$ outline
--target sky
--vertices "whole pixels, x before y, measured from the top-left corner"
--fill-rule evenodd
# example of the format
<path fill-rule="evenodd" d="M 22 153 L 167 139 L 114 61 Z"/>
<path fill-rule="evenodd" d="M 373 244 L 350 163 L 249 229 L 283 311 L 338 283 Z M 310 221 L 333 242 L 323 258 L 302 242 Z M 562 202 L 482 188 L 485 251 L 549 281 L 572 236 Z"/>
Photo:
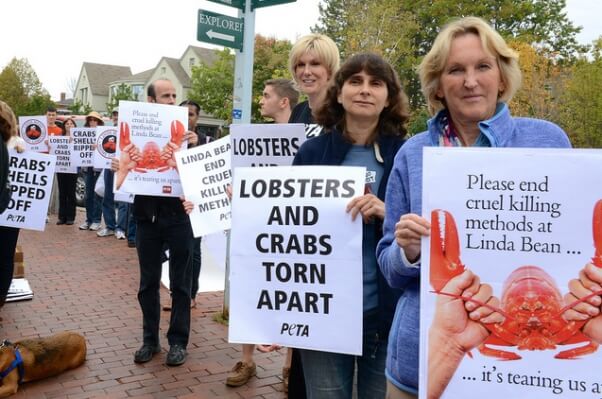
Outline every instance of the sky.
<path fill-rule="evenodd" d="M 162 56 L 179 58 L 189 45 L 213 47 L 196 39 L 198 9 L 236 16 L 236 9 L 204 0 L 173 0 L 169 2 L 154 0 L 106 0 L 94 2 L 87 0 L 56 0 L 52 1 L 28 0 L 13 1 L 3 1 L 2 10 L 3 20 L 0 26 L 0 71 L 14 57 L 27 59 L 54 100 L 58 100 L 61 92 L 67 92 L 67 97 L 71 96 L 70 88 L 79 75 L 83 62 L 130 66 L 133 74 L 155 67 Z M 320 0 L 297 0 L 297 2 L 256 9 L 255 33 L 293 41 L 307 33 L 318 21 Z M 602 34 L 602 25 L 596 20 L 602 13 L 602 0 L 567 0 L 567 13 L 570 20 L 584 29 L 577 39 L 582 43 L 589 44 Z"/>

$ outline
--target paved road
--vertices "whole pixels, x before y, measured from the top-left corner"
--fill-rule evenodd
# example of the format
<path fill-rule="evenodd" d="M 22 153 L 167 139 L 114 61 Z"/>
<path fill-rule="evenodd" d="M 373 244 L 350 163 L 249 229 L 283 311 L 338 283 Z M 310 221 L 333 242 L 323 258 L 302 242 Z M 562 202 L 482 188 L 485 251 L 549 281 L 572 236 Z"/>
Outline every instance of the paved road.
<path fill-rule="evenodd" d="M 24 251 L 26 277 L 34 290 L 34 299 L 30 301 L 7 303 L 0 311 L 0 338 L 14 340 L 48 335 L 65 330 L 78 331 L 86 337 L 88 348 L 86 363 L 78 369 L 66 372 L 58 377 L 22 385 L 13 399 L 62 398 L 76 399 L 91 398 L 249 398 L 280 399 L 286 397 L 282 391 L 281 374 L 283 355 L 277 352 L 268 355 L 257 353 L 258 375 L 245 386 L 233 389 L 225 386 L 224 382 L 229 370 L 240 357 L 240 346 L 227 343 L 227 328 L 213 321 L 213 316 L 222 310 L 223 291 L 203 293 L 199 295 L 199 306 L 192 311 L 192 324 L 188 360 L 182 367 L 170 368 L 164 365 L 167 342 L 163 340 L 164 350 L 149 363 L 142 365 L 133 364 L 133 353 L 141 344 L 141 316 L 136 297 L 138 282 L 138 267 L 136 251 L 113 237 L 99 238 L 92 232 L 76 229 L 85 214 L 79 209 L 75 226 L 56 226 L 52 216 L 45 232 L 21 231 L 19 242 Z M 161 323 L 162 334 L 167 330 L 168 314 L 164 312 Z M 168 290 L 162 290 L 162 304 L 169 304 Z"/>

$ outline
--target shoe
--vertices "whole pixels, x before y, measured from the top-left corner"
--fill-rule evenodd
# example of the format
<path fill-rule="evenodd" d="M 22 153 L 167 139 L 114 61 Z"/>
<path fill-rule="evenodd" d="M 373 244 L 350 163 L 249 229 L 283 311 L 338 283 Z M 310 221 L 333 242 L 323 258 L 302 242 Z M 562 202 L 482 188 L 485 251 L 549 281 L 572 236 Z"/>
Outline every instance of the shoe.
<path fill-rule="evenodd" d="M 102 224 L 98 223 L 95 222 L 93 223 L 89 226 L 89 230 L 94 231 L 96 231 L 100 229 L 101 225 Z"/>
<path fill-rule="evenodd" d="M 283 367 L 282 371 L 283 383 L 284 388 L 284 392 L 288 392 L 289 382 L 290 371 L 290 367 Z"/>
<path fill-rule="evenodd" d="M 136 246 L 136 245 L 135 241 L 130 241 L 128 240 L 127 246 L 130 248 L 135 248 Z"/>
<path fill-rule="evenodd" d="M 110 236 L 115 234 L 114 230 L 110 229 L 109 229 L 105 227 L 97 232 L 97 236 L 100 237 L 105 237 Z M 90 230 L 93 230 L 91 226 Z"/>
<path fill-rule="evenodd" d="M 66 224 L 66 221 L 63 219 L 59 219 L 56 223 L 56 225 L 62 225 Z"/>
<path fill-rule="evenodd" d="M 125 233 L 121 230 L 117 230 L 116 229 L 115 234 L 116 239 L 121 240 L 125 239 L 126 238 Z"/>
<path fill-rule="evenodd" d="M 65 224 L 68 225 L 72 225 L 74 224 L 74 220 L 67 220 Z"/>
<path fill-rule="evenodd" d="M 83 223 L 79 226 L 80 231 L 81 230 L 89 230 L 90 226 L 91 225 L 87 222 L 85 222 Z"/>
<path fill-rule="evenodd" d="M 134 363 L 145 363 L 151 360 L 155 354 L 159 353 L 161 350 L 160 344 L 155 346 L 148 344 L 144 344 L 134 353 Z"/>
<path fill-rule="evenodd" d="M 178 344 L 170 345 L 170 348 L 166 358 L 165 364 L 169 366 L 178 366 L 184 364 L 187 358 L 187 354 L 186 350 L 183 346 Z"/>
<path fill-rule="evenodd" d="M 250 365 L 241 361 L 236 363 L 231 372 L 228 376 L 226 380 L 226 386 L 236 387 L 241 386 L 247 383 L 251 377 L 256 376 L 256 366 L 253 361 Z"/>

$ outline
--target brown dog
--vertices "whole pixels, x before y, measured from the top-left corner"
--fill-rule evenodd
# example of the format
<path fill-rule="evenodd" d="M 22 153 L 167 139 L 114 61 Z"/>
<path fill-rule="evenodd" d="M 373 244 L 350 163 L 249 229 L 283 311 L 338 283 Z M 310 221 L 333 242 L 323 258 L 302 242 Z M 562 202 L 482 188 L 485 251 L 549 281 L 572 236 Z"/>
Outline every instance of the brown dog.
<path fill-rule="evenodd" d="M 0 375 L 7 373 L 0 382 L 0 398 L 9 396 L 17 392 L 19 383 L 36 380 L 56 375 L 64 371 L 78 367 L 85 361 L 86 353 L 86 343 L 84 337 L 74 332 L 62 332 L 50 337 L 35 339 L 28 339 L 19 341 L 13 344 L 7 341 L 2 342 L 0 346 Z M 19 355 L 22 360 L 22 366 L 18 360 Z"/>

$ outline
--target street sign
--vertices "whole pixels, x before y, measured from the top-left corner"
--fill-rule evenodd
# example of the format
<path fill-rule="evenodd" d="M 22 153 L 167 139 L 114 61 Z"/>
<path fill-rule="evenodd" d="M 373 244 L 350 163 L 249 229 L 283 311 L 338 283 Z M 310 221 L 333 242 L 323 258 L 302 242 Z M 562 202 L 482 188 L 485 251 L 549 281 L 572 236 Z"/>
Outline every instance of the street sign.
<path fill-rule="evenodd" d="M 245 9 L 245 0 L 207 0 L 216 3 L 233 7 L 243 10 Z"/>
<path fill-rule="evenodd" d="M 244 18 L 237 18 L 202 10 L 199 10 L 198 19 L 197 40 L 209 43 L 228 47 L 240 50 L 242 50 L 243 36 Z"/>
<path fill-rule="evenodd" d="M 282 4 L 295 2 L 297 0 L 251 0 L 251 10 L 258 8 Z"/>

